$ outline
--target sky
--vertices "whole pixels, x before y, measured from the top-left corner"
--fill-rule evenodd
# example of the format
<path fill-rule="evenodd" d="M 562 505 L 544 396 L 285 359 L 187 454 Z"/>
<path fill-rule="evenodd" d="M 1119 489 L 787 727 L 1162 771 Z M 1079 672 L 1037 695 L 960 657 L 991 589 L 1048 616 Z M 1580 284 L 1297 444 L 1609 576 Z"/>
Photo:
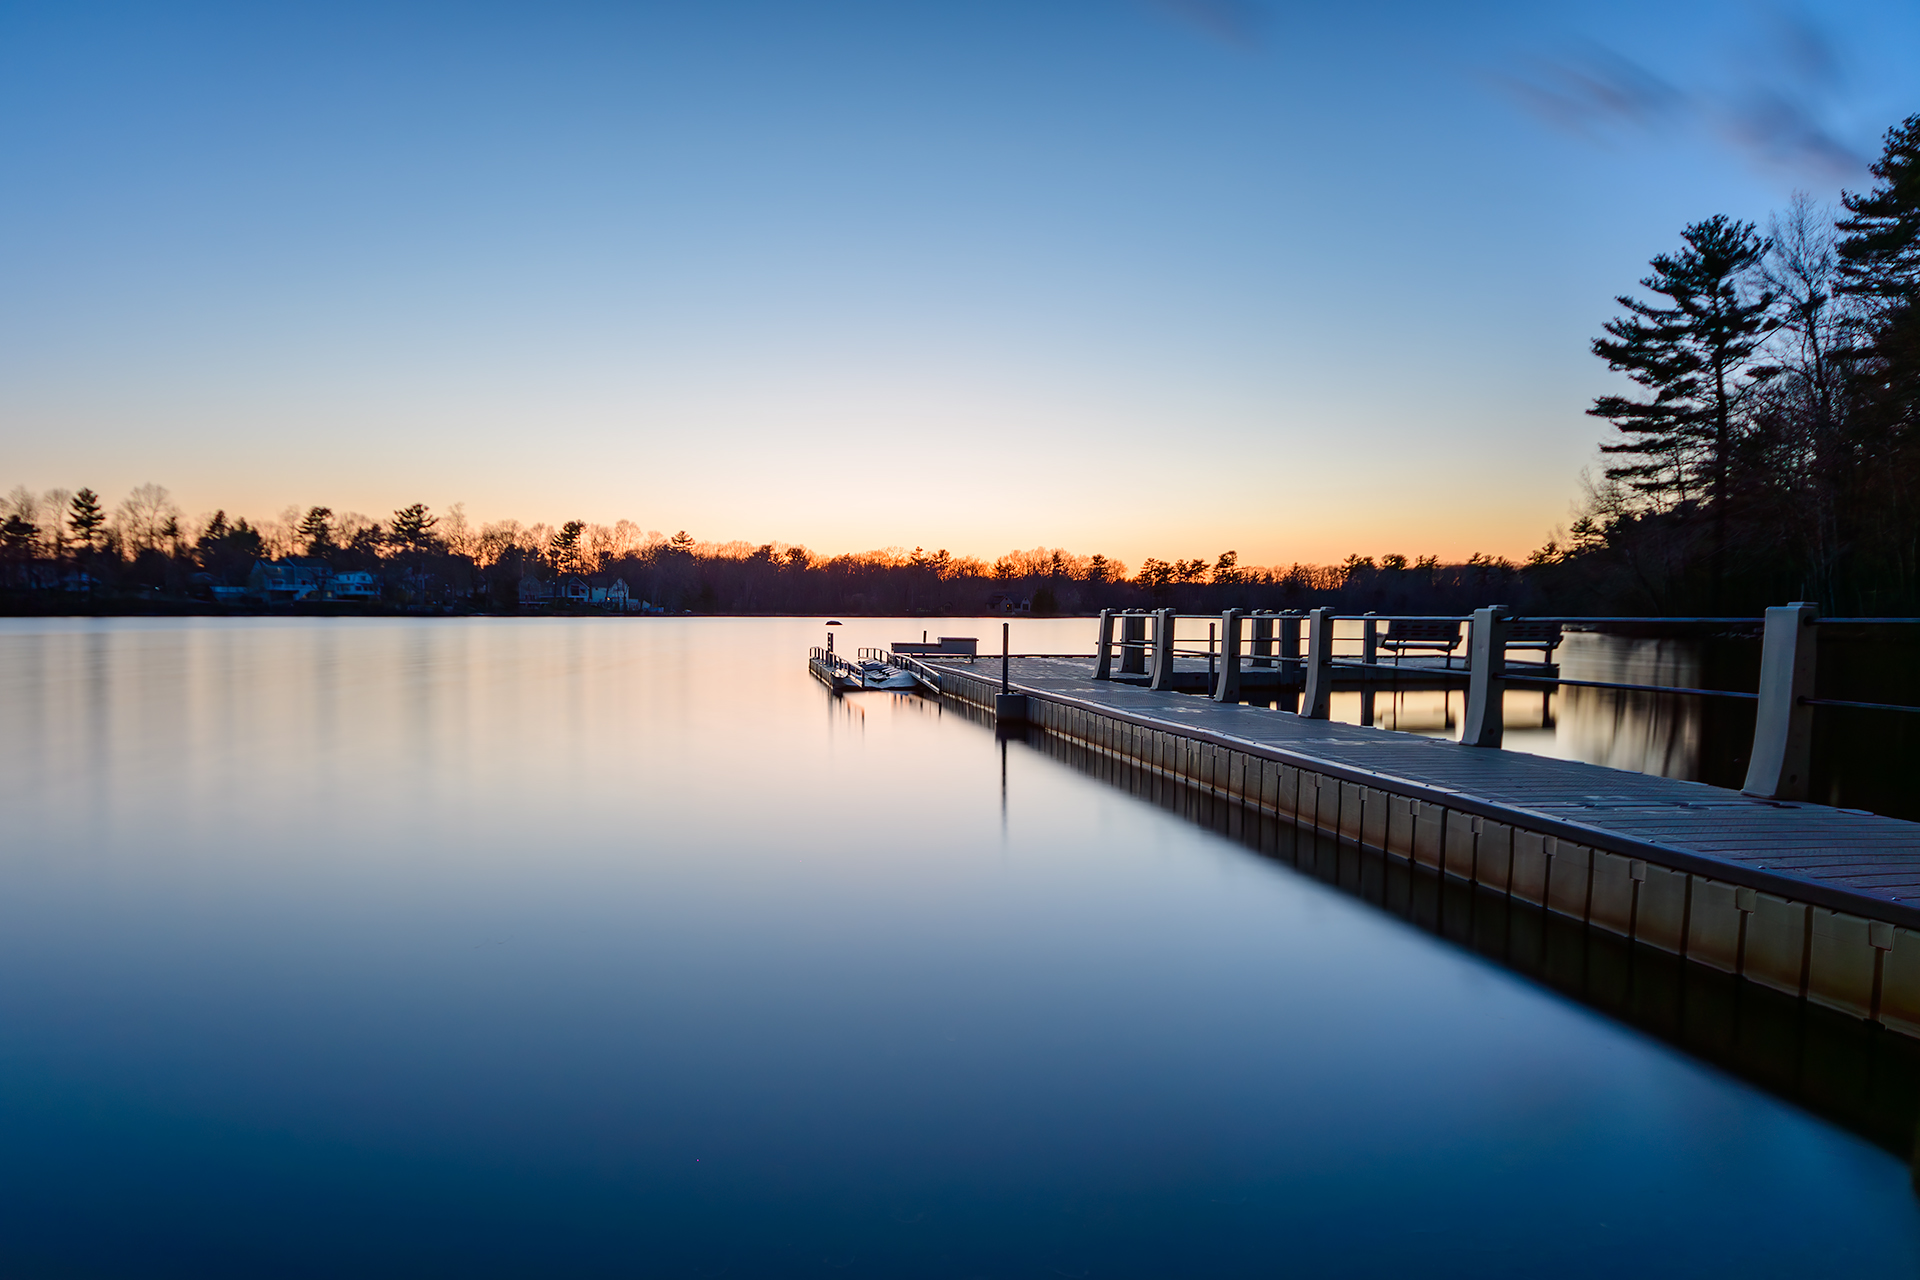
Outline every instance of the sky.
<path fill-rule="evenodd" d="M 380 516 L 415 500 L 484 520 L 635 522 L 643 528 L 839 551 L 915 545 L 983 556 L 1043 544 L 1127 560 L 1239 554 L 1243 563 L 1329 562 L 1357 554 L 1523 555 L 1566 523 L 1604 427 L 1583 410 L 1617 382 L 1587 348 L 1623 293 L 1687 223 L 1719 212 L 1761 222 L 1799 190 L 1826 202 L 1863 185 L 1884 130 L 1920 107 L 1920 4 L 1301 4 L 1264 0 L 1098 0 L 626 3 L 36 4 L 0 5 L 0 489 L 92 486 L 111 501 L 143 482 L 163 484 L 190 518 L 220 508 L 261 518 L 315 504 Z"/>

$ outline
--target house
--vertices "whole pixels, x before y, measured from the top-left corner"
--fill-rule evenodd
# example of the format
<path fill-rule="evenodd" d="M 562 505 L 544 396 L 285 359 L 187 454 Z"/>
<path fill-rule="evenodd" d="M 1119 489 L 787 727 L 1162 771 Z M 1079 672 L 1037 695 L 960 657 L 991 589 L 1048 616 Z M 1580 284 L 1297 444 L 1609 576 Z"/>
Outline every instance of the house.
<path fill-rule="evenodd" d="M 532 577 L 521 577 L 518 586 L 518 602 L 523 607 L 532 607 L 544 605 L 552 598 L 553 592 L 551 584 Z"/>
<path fill-rule="evenodd" d="M 1032 614 L 1032 602 L 1030 597 L 1017 598 L 1007 593 L 995 593 L 988 598 L 987 605 L 988 612 L 998 612 L 1010 614 Z"/>
<path fill-rule="evenodd" d="M 584 579 L 577 577 L 568 577 L 556 586 L 554 594 L 555 599 L 570 603 L 589 603 L 591 594 L 589 586 Z"/>
<path fill-rule="evenodd" d="M 609 587 L 592 587 L 591 602 L 615 611 L 625 612 L 631 609 L 631 598 L 629 590 L 623 579 L 616 578 Z"/>
<path fill-rule="evenodd" d="M 272 602 L 299 601 L 324 598 L 330 574 L 323 563 L 288 559 L 277 562 L 257 561 L 249 575 L 247 593 L 254 598 Z"/>
<path fill-rule="evenodd" d="M 373 573 L 363 570 L 333 573 L 328 584 L 328 593 L 331 598 L 342 600 L 365 601 L 377 601 L 381 594 L 381 584 Z"/>

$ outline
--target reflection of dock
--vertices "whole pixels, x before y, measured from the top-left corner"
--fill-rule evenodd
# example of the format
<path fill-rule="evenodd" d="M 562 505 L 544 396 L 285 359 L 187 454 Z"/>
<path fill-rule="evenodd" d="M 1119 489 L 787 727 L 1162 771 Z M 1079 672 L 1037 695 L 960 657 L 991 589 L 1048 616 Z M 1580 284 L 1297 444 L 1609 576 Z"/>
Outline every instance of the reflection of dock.
<path fill-rule="evenodd" d="M 1034 733 L 1026 741 L 1043 754 L 1362 900 L 1406 922 L 1707 1061 L 1852 1131 L 1906 1161 L 1915 1157 L 1916 1121 L 1920 1121 L 1920 1039 L 1888 1034 L 1875 1024 L 1807 1003 L 1601 929 L 1588 929 L 1580 919 L 1541 910 L 1523 899 L 1328 836 L 1061 737 Z M 960 705 L 985 724 L 988 713 Z"/>
<path fill-rule="evenodd" d="M 1052 736 L 1258 811 L 1416 865 L 1776 990 L 1920 1036 L 1920 824 L 1515 752 L 1489 750 L 1174 692 L 1209 672 L 1168 663 L 1159 691 L 1132 680 L 1098 679 L 1093 658 L 1015 657 L 1007 663 L 1006 688 L 1024 697 L 1027 724 Z M 1002 687 L 1001 659 L 958 660 L 920 660 L 944 694 L 991 709 Z M 1432 670 L 1407 679 L 1456 679 Z"/>

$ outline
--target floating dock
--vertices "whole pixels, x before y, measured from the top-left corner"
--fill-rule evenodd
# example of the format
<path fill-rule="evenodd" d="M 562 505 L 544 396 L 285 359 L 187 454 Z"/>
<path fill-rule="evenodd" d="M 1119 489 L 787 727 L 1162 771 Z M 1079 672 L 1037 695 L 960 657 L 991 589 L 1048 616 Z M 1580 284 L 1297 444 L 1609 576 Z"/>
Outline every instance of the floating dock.
<path fill-rule="evenodd" d="M 1920 824 L 1809 803 L 1761 799 L 1707 785 L 1498 749 L 1486 749 L 1096 678 L 1093 658 L 1018 657 L 971 660 L 899 657 L 926 674 L 942 693 L 1043 732 L 1298 825 L 1802 999 L 1920 1038 Z"/>

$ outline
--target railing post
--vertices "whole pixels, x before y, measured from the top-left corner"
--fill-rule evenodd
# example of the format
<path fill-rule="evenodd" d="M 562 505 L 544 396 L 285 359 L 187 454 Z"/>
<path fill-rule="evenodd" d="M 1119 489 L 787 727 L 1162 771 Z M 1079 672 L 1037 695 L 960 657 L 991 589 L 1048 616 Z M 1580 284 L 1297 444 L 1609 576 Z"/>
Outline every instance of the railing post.
<path fill-rule="evenodd" d="M 1324 720 L 1330 718 L 1330 697 L 1333 678 L 1332 653 L 1333 608 L 1321 608 L 1310 611 L 1305 692 L 1299 714 L 1304 718 Z"/>
<path fill-rule="evenodd" d="M 1490 606 L 1474 611 L 1469 638 L 1469 684 L 1465 725 L 1461 743 L 1468 746 L 1499 748 L 1503 737 L 1504 657 L 1510 614 L 1505 606 Z"/>
<path fill-rule="evenodd" d="M 1131 611 L 1122 617 L 1121 674 L 1146 674 L 1146 653 L 1147 617 L 1143 613 Z"/>
<path fill-rule="evenodd" d="M 1814 695 L 1818 606 L 1810 601 L 1767 609 L 1755 728 L 1748 772 L 1742 791 L 1750 796 L 1782 800 L 1802 800 L 1807 798 L 1811 755 L 1812 708 L 1802 701 Z"/>
<path fill-rule="evenodd" d="M 1225 703 L 1238 702 L 1240 697 L 1241 669 L 1240 626 L 1243 611 L 1229 608 L 1222 613 L 1221 632 L 1222 640 L 1220 673 L 1212 693 L 1213 701 Z"/>
<path fill-rule="evenodd" d="M 1093 676 L 1094 681 L 1106 681 L 1110 679 L 1111 648 L 1113 637 L 1113 609 L 1102 609 L 1099 616 L 1099 632 L 1096 664 Z"/>
<path fill-rule="evenodd" d="M 1375 674 L 1372 669 L 1377 660 L 1378 646 L 1378 623 L 1371 610 L 1363 621 L 1362 639 L 1361 706 L 1361 724 L 1371 728 L 1375 717 Z"/>
<path fill-rule="evenodd" d="M 1173 655 L 1175 611 L 1171 609 L 1161 609 L 1154 614 L 1153 659 L 1149 688 L 1154 691 L 1171 691 L 1174 665 Z"/>
<path fill-rule="evenodd" d="M 1264 668 L 1273 667 L 1273 620 L 1271 614 L 1263 611 L 1254 615 L 1252 622 L 1251 664 L 1255 667 Z"/>
<path fill-rule="evenodd" d="M 1010 690 L 1010 623 L 1003 623 L 1002 668 L 1000 691 L 994 700 L 994 710 L 996 725 L 1012 728 L 1022 725 L 1028 720 L 1028 700 L 1025 694 L 1013 694 Z"/>

